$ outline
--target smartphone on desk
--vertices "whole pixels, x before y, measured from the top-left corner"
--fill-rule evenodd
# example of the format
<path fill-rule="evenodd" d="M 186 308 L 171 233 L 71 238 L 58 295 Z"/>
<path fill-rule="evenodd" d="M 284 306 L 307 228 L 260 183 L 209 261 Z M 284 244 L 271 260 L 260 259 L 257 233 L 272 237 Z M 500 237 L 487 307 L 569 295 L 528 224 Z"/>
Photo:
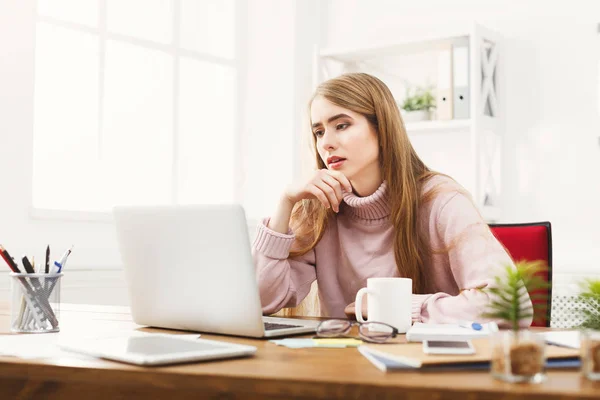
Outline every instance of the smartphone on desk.
<path fill-rule="evenodd" d="M 423 342 L 423 349 L 424 353 L 428 354 L 465 355 L 471 354 L 475 354 L 475 350 L 471 341 L 470 340 L 464 341 L 437 341 L 427 340 Z"/>

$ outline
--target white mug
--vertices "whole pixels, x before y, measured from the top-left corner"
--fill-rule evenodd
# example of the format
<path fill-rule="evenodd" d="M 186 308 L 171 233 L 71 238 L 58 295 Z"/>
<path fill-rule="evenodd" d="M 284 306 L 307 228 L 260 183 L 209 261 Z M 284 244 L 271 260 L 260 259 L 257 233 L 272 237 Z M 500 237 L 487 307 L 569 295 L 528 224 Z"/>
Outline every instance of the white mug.
<path fill-rule="evenodd" d="M 357 321 L 362 322 L 382 322 L 390 325 L 398 329 L 399 333 L 404 333 L 410 328 L 412 320 L 412 279 L 408 278 L 367 278 L 367 288 L 361 288 L 357 293 L 355 303 L 355 312 Z M 362 301 L 365 293 L 368 293 L 368 320 L 365 321 L 362 316 Z"/>

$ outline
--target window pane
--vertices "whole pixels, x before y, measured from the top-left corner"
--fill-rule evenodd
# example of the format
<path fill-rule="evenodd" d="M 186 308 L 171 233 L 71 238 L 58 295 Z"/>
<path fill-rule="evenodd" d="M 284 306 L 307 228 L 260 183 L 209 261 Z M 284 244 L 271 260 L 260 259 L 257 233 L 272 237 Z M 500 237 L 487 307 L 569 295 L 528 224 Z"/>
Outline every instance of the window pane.
<path fill-rule="evenodd" d="M 104 130 L 102 140 L 102 165 L 106 179 L 104 183 L 107 206 L 124 203 L 146 204 L 167 203 L 171 201 L 172 147 L 172 58 L 165 53 L 115 41 L 107 41 L 107 47 L 104 107 Z"/>
<path fill-rule="evenodd" d="M 179 107 L 179 161 L 178 165 L 179 185 L 178 199 L 182 203 L 210 203 L 234 201 L 234 194 L 236 159 L 235 149 L 236 142 L 234 133 L 237 110 L 235 104 L 235 68 L 182 58 L 180 66 Z"/>
<path fill-rule="evenodd" d="M 201 1 L 191 0 L 182 0 L 181 5 L 181 20 L 180 39 L 181 47 L 215 56 L 231 59 L 235 56 L 235 4 L 233 0 L 205 0 Z"/>
<path fill-rule="evenodd" d="M 92 197 L 89 187 L 90 177 L 93 181 L 94 165 L 97 160 L 98 104 L 98 41 L 95 36 L 38 22 L 36 34 L 35 68 L 34 122 L 33 185 L 33 206 L 40 208 L 82 210 Z"/>
<path fill-rule="evenodd" d="M 98 0 L 38 0 L 37 9 L 39 15 L 57 18 L 65 21 L 82 24 L 93 27 L 97 27 L 98 23 Z"/>
<path fill-rule="evenodd" d="M 166 44 L 172 41 L 172 0 L 107 0 L 107 28 L 109 32 L 127 35 L 160 43 Z"/>

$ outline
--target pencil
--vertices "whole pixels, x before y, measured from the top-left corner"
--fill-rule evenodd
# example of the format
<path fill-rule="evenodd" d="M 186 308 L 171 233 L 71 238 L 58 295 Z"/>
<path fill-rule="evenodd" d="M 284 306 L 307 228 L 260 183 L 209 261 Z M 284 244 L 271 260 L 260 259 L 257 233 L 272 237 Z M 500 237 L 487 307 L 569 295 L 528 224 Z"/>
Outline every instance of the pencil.
<path fill-rule="evenodd" d="M 1 245 L 0 246 L 0 254 L 5 261 L 8 265 L 11 270 L 16 273 L 20 273 L 20 271 L 18 267 L 6 249 Z"/>

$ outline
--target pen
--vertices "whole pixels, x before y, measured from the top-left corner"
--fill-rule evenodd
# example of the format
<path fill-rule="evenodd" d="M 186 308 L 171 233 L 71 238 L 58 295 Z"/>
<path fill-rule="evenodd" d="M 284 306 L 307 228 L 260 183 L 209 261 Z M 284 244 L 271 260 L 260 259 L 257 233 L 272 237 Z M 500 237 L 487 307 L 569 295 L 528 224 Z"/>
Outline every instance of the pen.
<path fill-rule="evenodd" d="M 67 259 L 71 253 L 73 248 L 73 246 L 71 246 L 71 248 L 65 251 L 61 258 L 58 262 L 60 268 L 59 271 L 65 266 Z M 56 265 L 56 262 L 55 263 Z"/>
<path fill-rule="evenodd" d="M 48 244 L 47 246 L 45 256 L 45 268 L 44 272 L 47 274 L 49 273 L 49 269 L 50 253 L 50 248 Z"/>
<path fill-rule="evenodd" d="M 54 263 L 52 267 L 52 273 L 57 274 L 55 273 L 59 273 L 63 270 L 62 269 L 66 263 L 68 256 L 71 254 L 73 247 L 72 245 L 71 248 L 65 251 L 59 261 L 54 261 Z M 54 281 L 50 285 L 49 282 L 46 282 L 46 287 L 45 287 L 49 294 L 53 290 L 56 283 L 56 281 Z M 48 245 L 47 252 L 47 256 L 49 259 L 49 247 Z"/>
<path fill-rule="evenodd" d="M 31 274 L 35 273 L 35 271 L 32 265 L 28 259 L 27 256 L 23 256 L 22 259 L 23 266 L 26 272 Z"/>
<path fill-rule="evenodd" d="M 56 261 L 55 260 L 54 265 L 55 269 L 54 267 L 53 273 L 60 273 L 62 271 L 62 267 L 61 263 L 60 263 Z"/>
<path fill-rule="evenodd" d="M 482 325 L 476 322 L 466 321 L 459 321 L 459 326 L 466 328 L 471 329 L 478 331 L 482 330 Z"/>

